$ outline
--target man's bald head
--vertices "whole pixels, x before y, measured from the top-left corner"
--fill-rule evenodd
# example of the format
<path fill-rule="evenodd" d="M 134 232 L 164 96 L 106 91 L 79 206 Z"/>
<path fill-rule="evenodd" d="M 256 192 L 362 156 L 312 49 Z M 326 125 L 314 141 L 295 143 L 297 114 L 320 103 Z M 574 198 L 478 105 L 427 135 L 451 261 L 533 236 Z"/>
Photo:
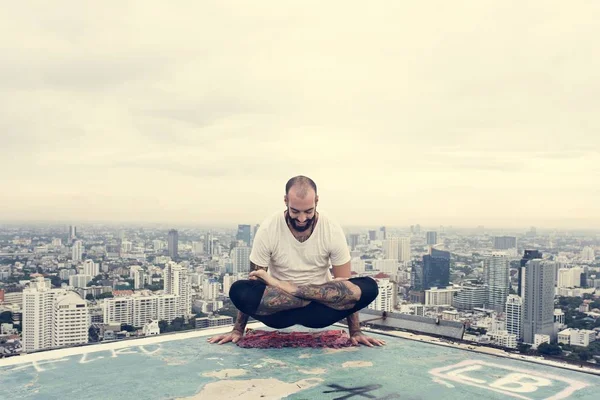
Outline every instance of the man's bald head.
<path fill-rule="evenodd" d="M 315 197 L 317 196 L 317 186 L 313 180 L 305 176 L 300 175 L 292 178 L 286 183 L 286 196 L 290 195 L 290 190 L 294 190 L 296 196 L 300 198 L 304 198 L 310 193 L 308 192 L 314 191 Z"/>

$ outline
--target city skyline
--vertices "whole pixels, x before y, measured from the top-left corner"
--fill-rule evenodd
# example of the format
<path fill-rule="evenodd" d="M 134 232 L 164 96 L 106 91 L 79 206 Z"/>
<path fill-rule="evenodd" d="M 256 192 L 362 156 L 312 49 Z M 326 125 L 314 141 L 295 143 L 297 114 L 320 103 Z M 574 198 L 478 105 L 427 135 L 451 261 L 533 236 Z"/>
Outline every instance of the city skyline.
<path fill-rule="evenodd" d="M 61 7 L 38 5 L 34 14 L 26 4 L 12 3 L 4 7 L 0 22 L 10 34 L 0 38 L 3 49 L 0 105 L 3 109 L 0 160 L 6 190 L 0 210 L 0 221 L 84 221 L 255 224 L 283 207 L 283 188 L 288 178 L 303 173 L 318 182 L 322 205 L 344 225 L 432 225 L 522 227 L 590 228 L 600 225 L 600 190 L 592 183 L 600 179 L 600 121 L 594 87 L 600 76 L 593 38 L 600 35 L 596 3 L 539 2 L 540 8 L 478 2 L 399 5 L 394 2 L 368 8 L 340 2 L 280 6 L 276 1 L 229 6 L 217 1 L 177 8 L 166 4 L 139 7 L 133 2 L 115 12 L 105 3 L 84 6 L 71 0 Z"/>

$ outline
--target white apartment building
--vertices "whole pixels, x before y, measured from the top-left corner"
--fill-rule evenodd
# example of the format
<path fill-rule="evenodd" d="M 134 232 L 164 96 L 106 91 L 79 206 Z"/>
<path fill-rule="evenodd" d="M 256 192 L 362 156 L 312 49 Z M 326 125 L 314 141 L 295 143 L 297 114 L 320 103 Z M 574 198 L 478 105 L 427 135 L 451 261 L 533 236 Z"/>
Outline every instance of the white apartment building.
<path fill-rule="evenodd" d="M 97 276 L 100 273 L 99 264 L 90 259 L 87 259 L 83 264 L 83 274 L 85 275 L 89 275 L 93 277 Z"/>
<path fill-rule="evenodd" d="M 247 246 L 240 246 L 234 247 L 231 251 L 230 256 L 232 263 L 232 270 L 233 274 L 242 273 L 248 273 L 250 269 L 250 258 L 251 248 Z"/>
<path fill-rule="evenodd" d="M 165 294 L 170 294 L 178 296 L 178 307 L 177 312 L 178 316 L 186 316 L 192 313 L 192 307 L 191 284 L 188 278 L 188 272 L 186 268 L 179 264 L 172 262 L 167 263 L 163 272 L 164 280 L 164 288 Z"/>
<path fill-rule="evenodd" d="M 385 278 L 376 279 L 378 285 L 379 293 L 377 297 L 373 302 L 369 304 L 368 309 L 391 312 L 394 306 L 393 302 L 394 296 L 394 285 L 389 279 Z"/>
<path fill-rule="evenodd" d="M 218 297 L 220 290 L 220 286 L 219 282 L 209 279 L 208 279 L 203 282 L 202 289 L 202 298 L 205 300 L 214 300 Z"/>
<path fill-rule="evenodd" d="M 523 306 L 521 297 L 517 295 L 509 295 L 506 302 L 505 309 L 506 329 L 509 334 L 514 334 L 518 341 L 522 336 L 522 308 Z"/>
<path fill-rule="evenodd" d="M 76 271 L 73 269 L 60 269 L 59 272 L 59 276 L 61 280 L 68 280 L 70 276 L 75 275 L 76 275 Z"/>
<path fill-rule="evenodd" d="M 222 326 L 233 325 L 233 318 L 229 316 L 220 316 L 216 317 L 212 316 L 210 317 L 206 317 L 196 318 L 195 325 L 195 329 L 204 329 L 214 327 Z"/>
<path fill-rule="evenodd" d="M 82 260 L 83 249 L 83 245 L 82 241 L 78 240 L 77 240 L 73 242 L 72 251 L 72 261 L 75 262 L 81 262 Z"/>
<path fill-rule="evenodd" d="M 89 282 L 93 279 L 91 275 L 77 274 L 69 276 L 69 286 L 71 286 L 77 288 L 82 288 L 87 287 Z"/>
<path fill-rule="evenodd" d="M 88 342 L 88 330 L 91 323 L 86 301 L 80 297 L 78 293 L 71 291 L 66 291 L 57 295 L 54 302 L 53 318 L 52 337 L 52 347 L 56 347 L 71 346 Z"/>
<path fill-rule="evenodd" d="M 372 262 L 373 269 L 384 273 L 390 275 L 396 275 L 398 271 L 399 266 L 398 264 L 398 260 L 394 259 L 377 259 Z"/>
<path fill-rule="evenodd" d="M 385 259 L 394 259 L 403 262 L 410 261 L 411 255 L 410 238 L 406 237 L 392 237 L 383 241 L 382 244 Z"/>
<path fill-rule="evenodd" d="M 50 282 L 40 277 L 30 283 L 28 287 L 22 292 L 23 304 L 23 320 L 22 324 L 23 330 L 23 343 L 24 351 L 28 352 L 50 348 L 54 346 L 60 346 L 87 343 L 88 339 L 89 317 L 86 302 L 82 300 L 78 294 L 64 289 L 52 289 Z"/>
<path fill-rule="evenodd" d="M 505 330 L 489 332 L 488 331 L 487 335 L 491 340 L 495 344 L 503 347 L 510 348 L 517 348 L 517 336 L 514 334 L 512 334 Z"/>
<path fill-rule="evenodd" d="M 572 268 L 562 268 L 558 269 L 558 275 L 557 288 L 576 288 L 581 287 L 581 276 L 584 272 L 584 269 L 580 267 L 574 267 Z"/>
<path fill-rule="evenodd" d="M 225 274 L 223 278 L 223 292 L 225 296 L 229 297 L 229 292 L 232 284 L 238 280 L 238 275 L 234 275 L 232 276 L 228 274 Z"/>
<path fill-rule="evenodd" d="M 534 342 L 532 347 L 533 349 L 537 349 L 541 344 L 546 343 L 550 344 L 551 339 L 550 335 L 544 334 L 535 334 L 534 337 Z"/>
<path fill-rule="evenodd" d="M 591 262 L 595 260 L 595 252 L 593 248 L 588 246 L 584 248 L 583 248 L 580 255 L 582 260 L 583 261 L 587 262 Z"/>
<path fill-rule="evenodd" d="M 178 317 L 183 317 L 184 315 L 178 313 L 178 296 L 162 294 L 164 295 L 152 295 L 148 296 L 138 295 L 105 299 L 104 304 L 104 323 L 118 323 L 131 325 L 135 327 L 143 327 L 149 320 L 164 320 L 170 322 Z"/>
<path fill-rule="evenodd" d="M 143 326 L 142 332 L 144 336 L 149 336 L 158 335 L 160 334 L 160 330 L 158 322 L 160 322 L 158 320 L 154 320 L 147 323 Z"/>
<path fill-rule="evenodd" d="M 453 299 L 455 294 L 461 290 L 450 286 L 449 287 L 443 288 L 432 287 L 431 289 L 425 290 L 425 297 L 424 306 L 451 306 L 453 303 Z"/>
<path fill-rule="evenodd" d="M 596 340 L 596 332 L 592 330 L 586 330 L 572 329 L 568 328 L 558 333 L 558 343 L 563 344 L 571 345 L 573 346 L 588 347 L 590 343 Z"/>

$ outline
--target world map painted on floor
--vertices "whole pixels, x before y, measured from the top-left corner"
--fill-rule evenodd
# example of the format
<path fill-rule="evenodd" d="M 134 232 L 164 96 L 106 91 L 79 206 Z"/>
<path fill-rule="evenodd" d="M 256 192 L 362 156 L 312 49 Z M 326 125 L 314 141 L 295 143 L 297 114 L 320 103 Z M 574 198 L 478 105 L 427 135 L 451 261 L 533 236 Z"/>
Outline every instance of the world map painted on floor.
<path fill-rule="evenodd" d="M 106 350 L 43 361 L 0 367 L 0 398 L 15 399 L 112 399 L 133 398 L 156 399 L 201 399 L 221 398 L 266 399 L 282 398 L 297 399 L 465 399 L 472 398 L 501 399 L 597 399 L 600 392 L 600 377 L 512 360 L 477 354 L 456 349 L 401 339 L 381 336 L 388 344 L 380 348 L 313 349 L 308 348 L 244 349 L 231 344 L 221 346 L 208 344 L 205 337 L 170 341 L 141 346 L 132 341 L 130 347 L 117 350 Z"/>

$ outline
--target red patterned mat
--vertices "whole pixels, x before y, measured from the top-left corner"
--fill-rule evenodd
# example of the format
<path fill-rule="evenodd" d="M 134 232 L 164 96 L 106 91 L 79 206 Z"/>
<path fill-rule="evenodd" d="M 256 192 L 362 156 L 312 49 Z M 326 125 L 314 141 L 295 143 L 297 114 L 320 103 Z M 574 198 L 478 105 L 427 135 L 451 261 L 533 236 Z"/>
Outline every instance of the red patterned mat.
<path fill-rule="evenodd" d="M 243 338 L 237 342 L 237 345 L 244 348 L 272 348 L 295 347 L 324 348 L 339 348 L 353 346 L 348 333 L 342 330 L 329 330 L 314 332 L 287 332 L 271 331 L 247 329 Z"/>

